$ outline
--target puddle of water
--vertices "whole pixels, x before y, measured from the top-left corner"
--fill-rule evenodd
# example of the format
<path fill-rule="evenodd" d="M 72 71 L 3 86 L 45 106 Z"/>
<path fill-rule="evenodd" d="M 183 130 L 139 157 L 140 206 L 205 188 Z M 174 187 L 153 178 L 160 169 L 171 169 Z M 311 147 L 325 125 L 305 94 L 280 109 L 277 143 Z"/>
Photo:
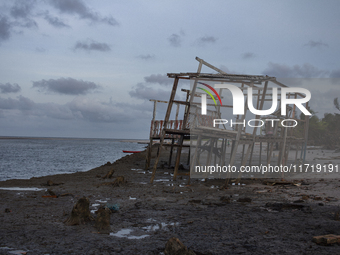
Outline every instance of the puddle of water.
<path fill-rule="evenodd" d="M 95 207 L 100 206 L 100 204 L 93 204 L 90 206 Z"/>
<path fill-rule="evenodd" d="M 45 190 L 47 189 L 37 188 L 32 188 L 26 187 L 28 188 L 12 187 L 0 187 L 1 190 L 6 190 L 21 191 L 38 191 Z"/>
<path fill-rule="evenodd" d="M 129 234 L 134 230 L 130 229 L 123 229 L 121 230 L 116 233 L 110 233 L 110 236 L 113 236 L 122 238 L 124 237 L 130 239 L 140 239 L 148 237 L 150 235 L 147 235 L 135 236 Z"/>

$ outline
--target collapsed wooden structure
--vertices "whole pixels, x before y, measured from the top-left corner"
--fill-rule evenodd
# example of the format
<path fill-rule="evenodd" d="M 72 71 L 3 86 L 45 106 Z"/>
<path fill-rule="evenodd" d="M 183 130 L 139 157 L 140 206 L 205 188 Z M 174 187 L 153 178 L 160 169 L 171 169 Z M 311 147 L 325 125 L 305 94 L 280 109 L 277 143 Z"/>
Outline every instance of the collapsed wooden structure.
<path fill-rule="evenodd" d="M 152 144 L 154 139 L 160 139 L 159 150 L 152 169 L 151 184 L 155 177 L 162 149 L 165 145 L 166 138 L 171 140 L 171 150 L 169 164 L 170 166 L 173 147 L 177 148 L 177 152 L 174 167 L 173 179 L 176 180 L 181 159 L 182 148 L 189 145 L 183 141 L 191 138 L 191 159 L 191 173 L 193 170 L 193 166 L 198 162 L 198 158 L 206 160 L 206 165 L 216 164 L 225 165 L 235 165 L 237 160 L 239 166 L 258 164 L 271 164 L 273 160 L 272 156 L 274 147 L 278 145 L 277 165 L 286 165 L 291 147 L 295 145 L 295 163 L 304 161 L 307 144 L 309 120 L 307 115 L 303 119 L 299 119 L 295 105 L 291 107 L 287 105 L 285 117 L 280 115 L 280 108 L 265 119 L 280 119 L 284 117 L 303 126 L 302 134 L 297 137 L 294 133 L 293 129 L 279 124 L 280 122 L 269 121 L 272 126 L 266 125 L 264 130 L 260 131 L 254 122 L 260 122 L 263 116 L 255 115 L 251 134 L 246 132 L 246 125 L 238 125 L 229 130 L 225 124 L 213 125 L 214 119 L 223 119 L 224 108 L 233 108 L 231 104 L 216 105 L 217 98 L 209 93 L 208 99 L 206 94 L 197 90 L 197 85 L 209 83 L 232 84 L 242 90 L 245 96 L 247 87 L 253 88 L 253 103 L 259 111 L 264 108 L 265 102 L 273 100 L 271 93 L 273 86 L 284 88 L 288 87 L 272 77 L 259 75 L 249 75 L 229 74 L 197 57 L 199 64 L 197 73 L 168 73 L 168 77 L 174 79 L 173 85 L 164 120 L 155 120 L 156 102 L 154 99 L 154 114 L 150 130 L 150 138 L 145 169 L 150 168 Z M 186 100 L 175 100 L 178 86 L 180 80 L 191 81 L 191 90 L 182 90 L 186 93 Z M 236 115 L 235 123 L 245 123 L 246 114 L 248 109 L 247 104 L 244 104 L 244 114 Z M 196 100 L 204 96 L 208 100 L 206 114 L 202 114 L 202 104 Z M 259 162 L 254 162 L 253 156 L 255 143 L 260 145 Z M 203 64 L 218 73 L 208 73 L 201 73 Z M 288 98 L 294 98 L 305 97 L 299 93 L 287 93 Z M 178 120 L 179 106 L 184 106 L 183 120 Z M 175 120 L 170 120 L 170 116 L 174 106 L 177 105 Z M 263 150 L 267 144 L 265 158 L 262 162 Z M 226 152 L 231 140 L 232 145 L 229 153 Z M 223 96 L 223 88 L 220 88 L 218 94 Z M 242 146 L 242 156 L 238 151 L 239 146 Z M 281 94 L 278 94 L 278 101 L 281 102 Z M 200 157 L 204 151 L 208 156 Z M 304 106 L 308 110 L 308 101 Z M 297 154 L 301 149 L 300 158 Z"/>

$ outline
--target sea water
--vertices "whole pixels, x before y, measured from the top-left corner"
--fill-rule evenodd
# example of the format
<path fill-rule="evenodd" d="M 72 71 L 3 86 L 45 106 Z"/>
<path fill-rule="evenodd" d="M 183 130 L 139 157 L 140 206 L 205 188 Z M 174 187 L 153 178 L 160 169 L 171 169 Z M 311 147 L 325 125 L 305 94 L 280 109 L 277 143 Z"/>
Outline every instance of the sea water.
<path fill-rule="evenodd" d="M 92 139 L 58 138 L 20 138 L 16 139 L 0 139 L 0 181 L 11 179 L 28 179 L 32 177 L 38 177 L 42 176 L 66 173 L 72 173 L 80 171 L 87 171 L 107 163 L 108 162 L 112 163 L 118 159 L 126 155 L 122 150 L 137 151 L 144 150 L 146 145 L 133 142 L 125 142 L 115 139 Z"/>

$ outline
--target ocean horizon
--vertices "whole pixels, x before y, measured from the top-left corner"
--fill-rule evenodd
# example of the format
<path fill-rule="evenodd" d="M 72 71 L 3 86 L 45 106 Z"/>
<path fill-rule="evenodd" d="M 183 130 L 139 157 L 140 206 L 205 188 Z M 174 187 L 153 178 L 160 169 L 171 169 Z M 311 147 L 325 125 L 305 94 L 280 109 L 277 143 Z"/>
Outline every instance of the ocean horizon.
<path fill-rule="evenodd" d="M 140 151 L 145 149 L 147 139 L 127 139 L 93 138 L 45 137 L 26 137 L 0 136 L 0 181 L 4 181 L 10 179 L 29 179 L 33 177 L 39 177 L 48 175 L 72 173 L 91 170 L 108 162 L 112 163 L 117 160 L 126 155 L 122 150 L 133 151 Z M 137 142 L 145 142 L 143 144 Z"/>

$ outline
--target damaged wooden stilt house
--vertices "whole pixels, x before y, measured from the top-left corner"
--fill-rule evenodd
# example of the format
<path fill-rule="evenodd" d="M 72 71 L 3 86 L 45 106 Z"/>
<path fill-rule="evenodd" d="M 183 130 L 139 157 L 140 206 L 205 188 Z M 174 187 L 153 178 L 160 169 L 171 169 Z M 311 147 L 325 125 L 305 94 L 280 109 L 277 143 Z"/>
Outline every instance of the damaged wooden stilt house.
<path fill-rule="evenodd" d="M 299 113 L 300 108 L 293 104 L 281 104 L 282 99 L 302 99 L 306 96 L 302 93 L 288 91 L 282 92 L 282 88 L 289 88 L 284 84 L 278 81 L 273 77 L 258 75 L 229 74 L 197 57 L 199 64 L 197 73 L 168 73 L 168 77 L 174 79 L 173 85 L 169 101 L 164 103 L 168 104 L 164 120 L 156 120 L 155 116 L 157 100 L 154 100 L 154 114 L 150 130 L 150 142 L 148 149 L 145 168 L 150 169 L 152 146 L 154 139 L 159 140 L 158 153 L 153 162 L 151 182 L 153 182 L 164 146 L 170 146 L 171 150 L 168 166 L 172 163 L 173 150 L 176 149 L 173 178 L 175 181 L 179 174 L 190 174 L 190 178 L 198 178 L 263 177 L 268 177 L 259 169 L 270 166 L 285 167 L 288 163 L 300 164 L 304 162 L 307 144 L 309 120 L 308 116 Z M 179 83 L 184 81 L 187 87 L 190 81 L 190 89 L 182 89 L 186 94 L 186 100 L 179 100 L 176 96 Z M 256 175 L 252 172 L 240 172 L 241 166 L 257 166 L 262 175 Z M 203 65 L 215 71 L 216 73 L 201 73 Z M 184 147 L 189 149 L 189 158 L 181 156 Z M 179 166 L 188 164 L 190 158 L 190 169 L 179 170 Z M 176 106 L 176 120 L 170 120 L 171 113 Z M 178 120 L 179 110 L 182 106 L 183 119 Z M 303 104 L 303 99 L 301 105 L 308 110 L 308 101 Z M 203 166 L 210 166 L 210 172 L 203 170 Z M 267 112 L 267 116 L 261 115 Z M 171 143 L 165 143 L 168 139 Z M 231 168 L 236 171 L 230 172 Z M 238 107 L 236 112 L 234 106 Z"/>

